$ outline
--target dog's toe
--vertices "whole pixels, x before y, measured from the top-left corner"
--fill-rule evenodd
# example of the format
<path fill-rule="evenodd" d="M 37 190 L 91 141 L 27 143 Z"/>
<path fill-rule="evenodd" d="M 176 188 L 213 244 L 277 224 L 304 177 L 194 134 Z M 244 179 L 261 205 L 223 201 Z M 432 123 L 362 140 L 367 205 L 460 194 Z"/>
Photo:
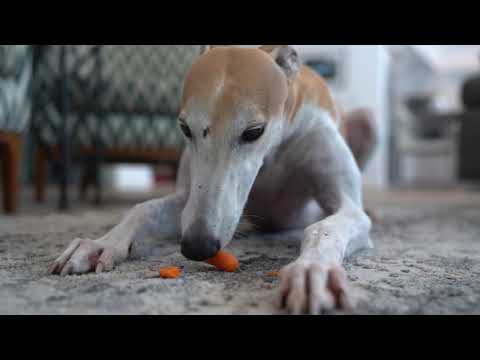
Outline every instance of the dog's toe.
<path fill-rule="evenodd" d="M 315 315 L 324 314 L 336 309 L 346 310 L 352 306 L 348 295 L 347 281 L 343 271 L 340 267 L 326 266 L 320 264 L 316 262 L 306 261 L 298 261 L 286 267 L 281 273 L 281 279 L 280 290 L 276 300 L 276 305 L 291 314 L 296 315 L 306 314 Z"/>

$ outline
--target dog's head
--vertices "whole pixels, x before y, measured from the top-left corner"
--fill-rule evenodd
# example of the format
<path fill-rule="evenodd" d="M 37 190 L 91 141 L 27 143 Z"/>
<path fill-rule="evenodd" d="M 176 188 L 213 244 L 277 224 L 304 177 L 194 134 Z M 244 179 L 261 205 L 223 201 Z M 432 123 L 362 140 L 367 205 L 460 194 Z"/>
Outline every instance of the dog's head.
<path fill-rule="evenodd" d="M 258 49 L 227 47 L 207 47 L 191 68 L 186 78 L 179 122 L 186 139 L 190 160 L 190 171 L 191 177 L 188 202 L 182 216 L 182 253 L 189 259 L 203 261 L 213 256 L 230 242 L 234 235 L 256 177 L 268 152 L 281 141 L 291 80 L 296 76 L 300 67 L 297 53 L 289 45 L 262 46 Z"/>

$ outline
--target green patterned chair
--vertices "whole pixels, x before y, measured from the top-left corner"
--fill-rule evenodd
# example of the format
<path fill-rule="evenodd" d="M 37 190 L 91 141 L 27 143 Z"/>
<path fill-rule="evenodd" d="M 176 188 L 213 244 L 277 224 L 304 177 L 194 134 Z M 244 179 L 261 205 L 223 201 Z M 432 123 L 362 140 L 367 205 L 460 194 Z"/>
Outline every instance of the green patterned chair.
<path fill-rule="evenodd" d="M 7 213 L 14 213 L 17 208 L 21 181 L 20 177 L 22 137 L 29 122 L 31 110 L 31 101 L 32 52 L 29 45 L 0 45 L 0 162 L 2 166 L 1 172 L 3 180 L 3 200 L 4 208 Z"/>
<path fill-rule="evenodd" d="M 44 45 L 35 48 L 34 119 L 33 128 L 39 143 L 39 150 L 37 154 L 37 199 L 41 201 L 44 197 L 45 169 L 46 159 L 54 160 L 61 189 L 61 208 L 67 207 L 68 170 L 71 159 L 79 159 L 85 168 L 81 186 L 84 190 L 89 183 L 96 183 L 97 191 L 96 201 L 100 199 L 99 167 L 104 162 L 143 162 L 154 163 L 165 162 L 177 166 L 184 143 L 176 120 L 185 75 L 200 51 L 200 46 L 186 45 Z"/>

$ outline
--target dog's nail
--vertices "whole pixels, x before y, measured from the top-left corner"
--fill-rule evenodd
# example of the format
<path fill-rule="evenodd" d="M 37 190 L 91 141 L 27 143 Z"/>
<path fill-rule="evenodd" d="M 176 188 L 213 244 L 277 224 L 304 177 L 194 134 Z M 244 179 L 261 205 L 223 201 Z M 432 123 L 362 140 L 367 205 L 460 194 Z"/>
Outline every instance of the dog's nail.
<path fill-rule="evenodd" d="M 73 265 L 69 264 L 67 264 L 61 272 L 60 276 L 67 276 L 71 274 L 73 270 Z"/>
<path fill-rule="evenodd" d="M 53 263 L 55 264 L 50 265 L 47 271 L 48 273 L 48 274 L 52 275 L 56 273 L 58 265 L 59 264 Z"/>
<path fill-rule="evenodd" d="M 104 264 L 101 262 L 100 261 L 97 265 L 96 269 L 96 273 L 99 274 L 104 272 L 105 268 Z"/>

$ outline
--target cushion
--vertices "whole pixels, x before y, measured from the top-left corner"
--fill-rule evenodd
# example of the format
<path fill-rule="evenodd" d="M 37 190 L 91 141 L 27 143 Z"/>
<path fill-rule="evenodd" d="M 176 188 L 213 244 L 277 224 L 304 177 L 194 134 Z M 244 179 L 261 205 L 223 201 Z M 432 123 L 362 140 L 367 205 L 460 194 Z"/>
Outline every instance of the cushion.
<path fill-rule="evenodd" d="M 0 78 L 0 131 L 20 133 L 26 129 L 30 118 L 31 110 L 31 97 L 30 91 L 32 76 L 32 57 L 28 47 L 24 45 L 8 45 L 8 50 L 3 44 L 0 48 L 4 56 L 1 62 L 4 70 Z"/>
<path fill-rule="evenodd" d="M 77 110 L 101 112 L 159 113 L 168 114 L 176 113 L 180 102 L 184 79 L 189 68 L 199 54 L 200 46 L 190 45 L 101 45 L 98 57 L 94 55 L 88 55 L 95 45 L 76 45 L 69 47 L 67 58 L 67 69 L 69 73 L 70 86 L 72 90 L 72 103 Z M 60 46 L 51 45 L 43 61 L 38 75 L 44 78 L 39 81 L 52 84 L 58 80 L 60 72 L 59 62 Z M 80 67 L 78 63 L 83 57 L 87 61 L 80 61 Z"/>
<path fill-rule="evenodd" d="M 188 45 L 101 45 L 98 57 L 92 54 L 93 45 L 81 45 L 69 46 L 66 59 L 72 105 L 72 112 L 64 118 L 59 112 L 61 82 L 59 62 L 61 46 L 50 45 L 42 58 L 35 75 L 35 92 L 42 109 L 35 116 L 35 128 L 43 143 L 54 144 L 58 142 L 56 134 L 64 121 L 70 129 L 75 123 L 78 128 L 72 129 L 75 145 L 92 146 L 96 134 L 100 134 L 101 143 L 109 147 L 132 148 L 148 148 L 179 147 L 183 145 L 183 138 L 178 128 L 177 117 L 184 79 L 189 68 L 198 55 L 200 46 Z M 78 119 L 81 113 L 85 118 Z"/>
<path fill-rule="evenodd" d="M 60 126 L 65 124 L 72 135 L 71 143 L 76 147 L 93 147 L 98 140 L 105 148 L 115 149 L 150 150 L 168 148 L 181 148 L 184 142 L 182 134 L 179 130 L 176 119 L 159 116 L 151 116 L 137 115 L 129 116 L 120 113 L 107 115 L 100 117 L 96 114 L 91 113 L 80 119 L 76 113 L 71 113 L 62 118 L 53 106 L 49 106 L 43 116 L 48 116 L 48 121 L 35 121 L 36 133 L 44 144 L 57 145 Z"/>

